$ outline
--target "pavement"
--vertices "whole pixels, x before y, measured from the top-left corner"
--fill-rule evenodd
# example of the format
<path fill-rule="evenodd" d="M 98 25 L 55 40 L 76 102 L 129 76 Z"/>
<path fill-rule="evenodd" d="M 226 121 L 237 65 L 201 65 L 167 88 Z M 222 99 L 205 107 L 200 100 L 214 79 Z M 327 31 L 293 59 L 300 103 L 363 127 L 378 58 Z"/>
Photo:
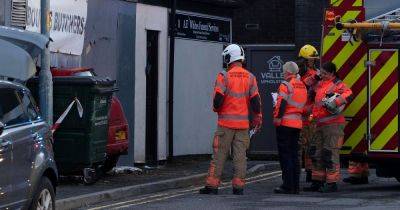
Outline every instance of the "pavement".
<path fill-rule="evenodd" d="M 178 209 L 216 209 L 220 210 L 229 209 L 306 209 L 356 209 L 369 210 L 383 209 L 387 210 L 400 208 L 400 185 L 396 179 L 392 178 L 379 178 L 375 176 L 375 171 L 371 169 L 370 183 L 366 185 L 352 185 L 340 182 L 338 192 L 332 193 L 302 192 L 298 195 L 281 195 L 273 193 L 273 189 L 281 183 L 280 171 L 273 171 L 263 173 L 257 177 L 248 180 L 245 191 L 245 195 L 241 196 L 232 195 L 231 188 L 227 182 L 221 189 L 219 195 L 202 195 L 198 194 L 199 187 L 191 187 L 178 190 L 173 190 L 142 196 L 136 196 L 117 201 L 111 201 L 86 207 L 91 210 L 114 209 L 169 209 L 173 210 Z M 343 176 L 347 176 L 346 170 L 342 170 Z M 303 181 L 300 185 L 304 186 L 309 185 Z M 302 180 L 306 179 L 303 172 Z"/>
<path fill-rule="evenodd" d="M 178 158 L 164 165 L 153 168 L 143 167 L 143 172 L 135 172 L 131 174 L 107 174 L 99 180 L 94 185 L 84 185 L 80 180 L 68 179 L 63 179 L 57 189 L 56 205 L 58 209 L 65 209 L 84 208 L 90 205 L 106 201 L 122 199 L 132 196 L 138 196 L 146 194 L 156 193 L 162 191 L 200 185 L 204 183 L 205 177 L 208 169 L 210 157 L 188 157 L 186 158 Z M 248 174 L 250 175 L 268 171 L 279 169 L 279 163 L 274 161 L 248 161 Z M 232 176 L 232 162 L 228 161 L 224 169 L 223 180 L 230 180 Z"/>

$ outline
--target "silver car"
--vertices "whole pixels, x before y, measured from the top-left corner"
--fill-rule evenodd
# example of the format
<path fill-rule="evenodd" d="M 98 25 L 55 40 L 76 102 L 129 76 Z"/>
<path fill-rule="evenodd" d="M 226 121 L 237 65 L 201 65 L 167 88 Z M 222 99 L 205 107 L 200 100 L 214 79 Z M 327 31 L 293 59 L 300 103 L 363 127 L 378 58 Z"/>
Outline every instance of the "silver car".
<path fill-rule="evenodd" d="M 55 209 L 55 192 L 58 176 L 53 154 L 52 143 L 52 134 L 48 125 L 40 116 L 30 92 L 25 86 L 16 83 L 0 80 L 0 209 Z"/>

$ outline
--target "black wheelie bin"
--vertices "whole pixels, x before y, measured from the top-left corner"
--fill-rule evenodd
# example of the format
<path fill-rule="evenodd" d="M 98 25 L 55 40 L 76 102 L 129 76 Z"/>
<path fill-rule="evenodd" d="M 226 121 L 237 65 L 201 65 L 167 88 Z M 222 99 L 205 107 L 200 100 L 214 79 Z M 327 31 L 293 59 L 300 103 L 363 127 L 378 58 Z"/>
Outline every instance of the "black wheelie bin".
<path fill-rule="evenodd" d="M 56 162 L 60 175 L 64 176 L 73 175 L 83 175 L 84 182 L 88 184 L 94 183 L 97 179 L 97 173 L 104 163 L 106 155 L 106 147 L 108 136 L 108 113 L 110 106 L 112 95 L 115 90 L 115 80 L 97 76 L 92 77 L 72 76 L 64 77 L 53 77 L 53 91 L 54 123 L 61 116 L 71 102 L 76 98 L 81 102 L 83 109 L 83 117 L 80 118 L 76 107 L 72 108 L 69 113 L 54 134 L 54 150 Z M 28 86 L 32 91 L 38 100 L 38 78 L 34 78 L 28 82 Z"/>

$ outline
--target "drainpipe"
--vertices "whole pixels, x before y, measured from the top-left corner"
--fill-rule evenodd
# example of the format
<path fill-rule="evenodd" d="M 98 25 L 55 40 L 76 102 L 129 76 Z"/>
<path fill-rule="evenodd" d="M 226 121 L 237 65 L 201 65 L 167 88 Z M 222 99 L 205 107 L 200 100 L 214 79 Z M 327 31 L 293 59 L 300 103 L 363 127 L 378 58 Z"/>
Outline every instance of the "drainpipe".
<path fill-rule="evenodd" d="M 168 108 L 168 125 L 169 131 L 168 135 L 169 143 L 169 153 L 168 157 L 170 160 L 173 156 L 173 149 L 174 145 L 173 140 L 173 128 L 174 130 L 173 123 L 174 123 L 173 118 L 174 92 L 174 61 L 175 55 L 174 57 L 175 49 L 175 36 L 176 30 L 175 26 L 176 18 L 176 0 L 170 0 L 171 13 L 169 25 L 170 31 L 170 41 L 169 62 L 169 98 L 168 103 L 169 101 Z"/>
<path fill-rule="evenodd" d="M 41 70 L 39 74 L 39 88 L 40 108 L 43 116 L 46 121 L 49 125 L 53 125 L 53 85 L 52 76 L 50 70 L 50 51 L 48 46 L 42 51 L 41 58 Z M 50 36 L 50 18 L 49 14 L 50 10 L 50 0 L 41 0 L 41 33 L 45 36 L 49 38 Z"/>

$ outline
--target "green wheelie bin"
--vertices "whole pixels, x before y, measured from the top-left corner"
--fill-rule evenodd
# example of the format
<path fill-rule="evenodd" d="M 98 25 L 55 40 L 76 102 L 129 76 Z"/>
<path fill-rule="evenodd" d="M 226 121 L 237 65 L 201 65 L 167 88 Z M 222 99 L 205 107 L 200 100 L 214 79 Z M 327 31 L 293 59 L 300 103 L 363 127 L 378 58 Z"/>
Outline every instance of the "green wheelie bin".
<path fill-rule="evenodd" d="M 110 106 L 112 95 L 115 90 L 115 80 L 111 80 L 107 78 L 95 76 L 91 77 L 71 76 L 53 77 L 53 91 L 54 123 L 61 116 L 71 102 L 76 98 L 81 102 L 83 109 L 83 117 L 80 118 L 78 111 L 74 106 L 54 134 L 54 150 L 56 162 L 60 175 L 64 176 L 73 175 L 83 175 L 84 182 L 88 184 L 93 183 L 97 180 L 97 173 L 105 160 L 108 135 L 108 113 Z M 28 87 L 30 87 L 35 96 L 38 96 L 38 79 L 34 78 L 28 82 Z"/>

